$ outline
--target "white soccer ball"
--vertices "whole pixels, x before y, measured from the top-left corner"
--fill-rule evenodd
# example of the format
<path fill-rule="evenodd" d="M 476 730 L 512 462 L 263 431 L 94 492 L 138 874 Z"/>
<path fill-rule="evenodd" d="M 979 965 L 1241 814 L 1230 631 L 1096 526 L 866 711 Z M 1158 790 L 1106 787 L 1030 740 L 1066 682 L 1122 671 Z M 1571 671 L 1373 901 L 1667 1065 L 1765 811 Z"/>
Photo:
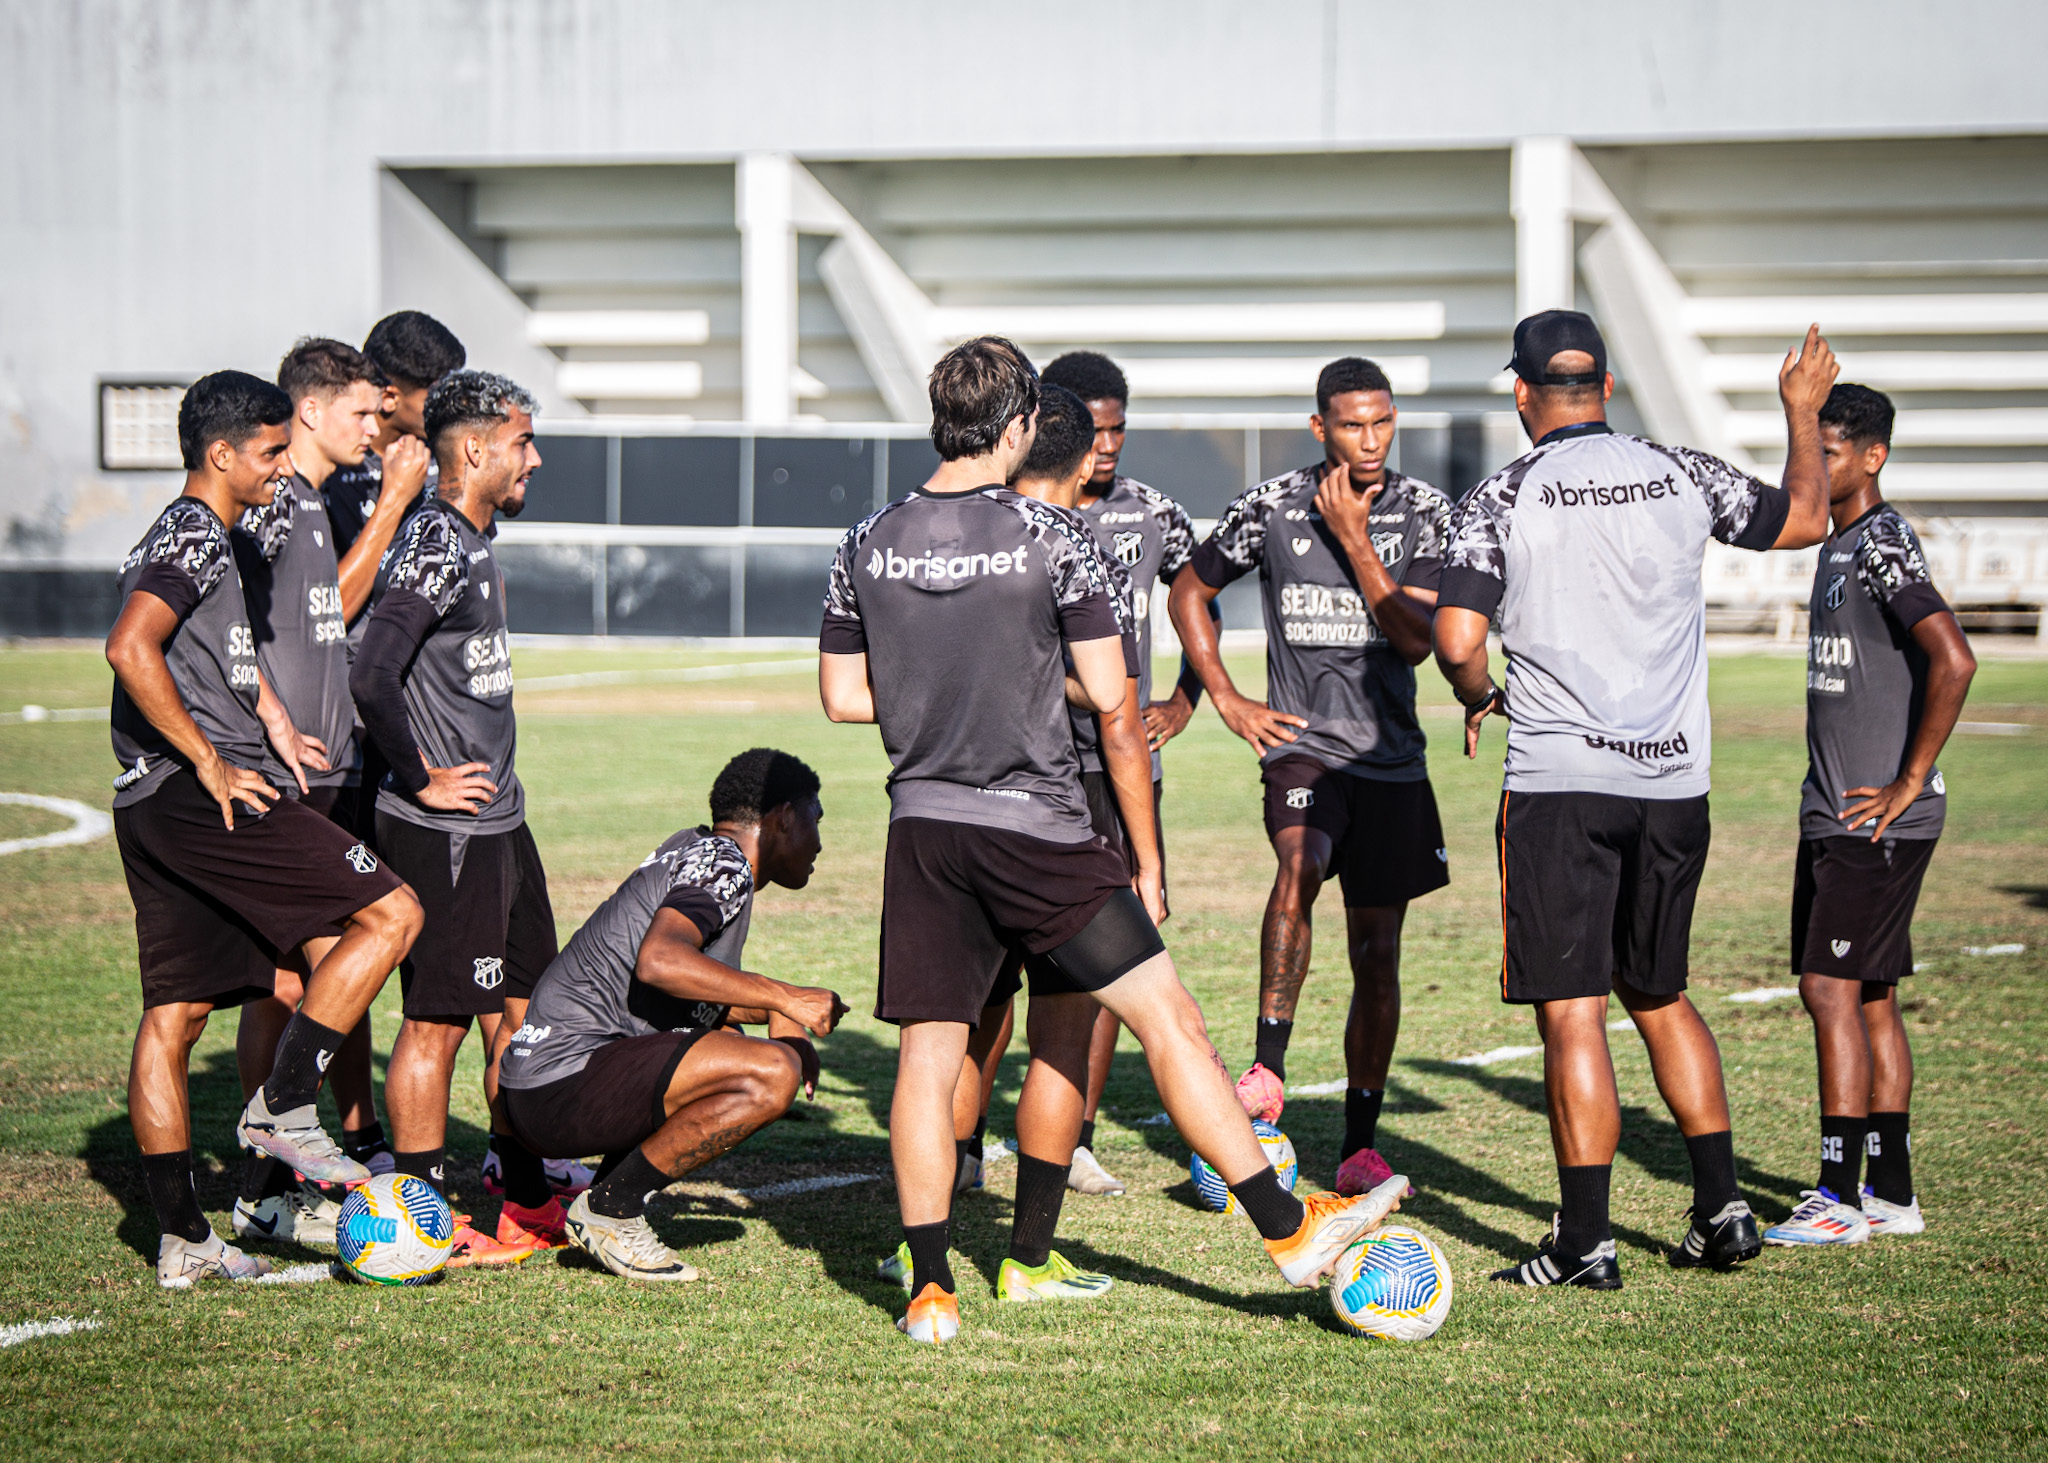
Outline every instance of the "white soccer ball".
<path fill-rule="evenodd" d="M 412 1175 L 391 1173 L 375 1176 L 347 1194 L 336 1222 L 337 1249 L 343 1266 L 359 1280 L 384 1285 L 420 1285 L 437 1277 L 445 1266 L 454 1234 L 454 1217 L 444 1198 L 428 1183 Z"/>
<path fill-rule="evenodd" d="M 1254 1120 L 1252 1126 L 1282 1186 L 1290 1191 L 1295 1187 L 1298 1176 L 1298 1160 L 1291 1141 L 1274 1125 L 1263 1120 Z M 1190 1158 L 1190 1177 L 1202 1206 L 1215 1212 L 1229 1214 L 1237 1211 L 1237 1202 L 1221 1175 L 1204 1161 L 1198 1153 Z"/>
<path fill-rule="evenodd" d="M 1453 1274 L 1437 1244 L 1416 1230 L 1400 1226 L 1386 1226 L 1345 1250 L 1327 1282 L 1331 1304 L 1339 1324 L 1351 1334 L 1395 1341 L 1417 1341 L 1434 1335 L 1448 1315 L 1453 1299 Z"/>

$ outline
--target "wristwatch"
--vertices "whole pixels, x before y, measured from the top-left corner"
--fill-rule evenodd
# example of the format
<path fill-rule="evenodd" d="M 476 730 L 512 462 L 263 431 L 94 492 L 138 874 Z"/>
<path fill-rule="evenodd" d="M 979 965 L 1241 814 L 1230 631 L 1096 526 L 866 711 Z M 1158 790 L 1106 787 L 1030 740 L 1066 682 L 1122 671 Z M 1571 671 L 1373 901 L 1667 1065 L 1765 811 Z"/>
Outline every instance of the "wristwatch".
<path fill-rule="evenodd" d="M 1460 698 L 1460 703 L 1468 717 L 1491 705 L 1497 709 L 1504 710 L 1504 695 L 1496 683 L 1490 677 L 1486 689 L 1480 696 L 1469 702 Z"/>

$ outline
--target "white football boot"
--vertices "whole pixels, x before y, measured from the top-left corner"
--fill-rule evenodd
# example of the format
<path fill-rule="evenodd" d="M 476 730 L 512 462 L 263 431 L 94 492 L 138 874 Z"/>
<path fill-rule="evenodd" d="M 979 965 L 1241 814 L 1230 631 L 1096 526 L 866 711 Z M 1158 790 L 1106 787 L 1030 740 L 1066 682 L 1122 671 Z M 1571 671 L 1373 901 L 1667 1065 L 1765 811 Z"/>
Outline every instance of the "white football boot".
<path fill-rule="evenodd" d="M 1763 1238 L 1766 1244 L 1781 1246 L 1856 1244 L 1866 1241 L 1873 1231 L 1862 1210 L 1839 1202 L 1818 1190 L 1802 1191 L 1802 1202 L 1786 1220 L 1765 1230 Z"/>
<path fill-rule="evenodd" d="M 193 1243 L 171 1234 L 161 1235 L 157 1271 L 158 1285 L 168 1289 L 190 1288 L 199 1279 L 218 1278 L 240 1281 L 255 1279 L 272 1272 L 273 1267 L 265 1258 L 248 1255 L 227 1243 L 210 1230 L 205 1241 Z"/>
<path fill-rule="evenodd" d="M 317 1246 L 334 1246 L 340 1205 L 311 1184 L 296 1185 L 284 1194 L 252 1202 L 238 1197 L 232 1216 L 233 1232 L 238 1240 L 257 1242 L 287 1242 Z"/>
<path fill-rule="evenodd" d="M 1124 1183 L 1107 1172 L 1087 1147 L 1076 1147 L 1067 1178 L 1067 1187 L 1074 1192 L 1095 1195 L 1122 1195 L 1127 1191 Z"/>
<path fill-rule="evenodd" d="M 1861 1192 L 1861 1211 L 1868 1225 L 1870 1235 L 1910 1235 L 1923 1233 L 1926 1227 L 1916 1196 L 1904 1206 L 1880 1199 L 1866 1185 Z"/>

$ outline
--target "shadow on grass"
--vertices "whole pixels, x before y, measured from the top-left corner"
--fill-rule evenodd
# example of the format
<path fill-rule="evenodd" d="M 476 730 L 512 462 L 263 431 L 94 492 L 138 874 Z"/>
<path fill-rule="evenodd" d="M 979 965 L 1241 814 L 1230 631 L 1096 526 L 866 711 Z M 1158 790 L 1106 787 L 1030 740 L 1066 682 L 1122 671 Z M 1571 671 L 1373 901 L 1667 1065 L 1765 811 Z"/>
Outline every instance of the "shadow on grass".
<path fill-rule="evenodd" d="M 2028 907 L 2039 910 L 2048 910 L 2048 886 L 2038 885 L 2006 885 L 2000 886 L 2000 892 L 2012 895 Z"/>

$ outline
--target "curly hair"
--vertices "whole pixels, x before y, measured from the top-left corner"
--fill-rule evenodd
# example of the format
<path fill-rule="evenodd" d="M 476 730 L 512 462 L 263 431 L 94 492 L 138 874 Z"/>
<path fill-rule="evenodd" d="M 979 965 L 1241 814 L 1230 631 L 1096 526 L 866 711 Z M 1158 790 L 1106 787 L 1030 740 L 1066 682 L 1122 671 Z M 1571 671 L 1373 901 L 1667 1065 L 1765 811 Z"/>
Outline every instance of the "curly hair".
<path fill-rule="evenodd" d="M 539 407 L 531 395 L 507 377 L 479 370 L 457 370 L 441 378 L 430 390 L 424 409 L 425 440 L 438 455 L 443 438 L 448 432 L 507 421 L 515 408 L 533 415 Z"/>
<path fill-rule="evenodd" d="M 759 747 L 741 753 L 731 759 L 716 777 L 709 796 L 713 822 L 754 823 L 778 807 L 815 798 L 820 789 L 820 779 L 813 769 L 793 755 L 771 748 Z"/>
<path fill-rule="evenodd" d="M 1117 365 L 1106 356 L 1093 351 L 1074 351 L 1061 355 L 1049 364 L 1041 374 L 1044 383 L 1060 385 L 1072 392 L 1084 402 L 1111 399 L 1127 404 L 1130 399 L 1126 376 Z"/>

